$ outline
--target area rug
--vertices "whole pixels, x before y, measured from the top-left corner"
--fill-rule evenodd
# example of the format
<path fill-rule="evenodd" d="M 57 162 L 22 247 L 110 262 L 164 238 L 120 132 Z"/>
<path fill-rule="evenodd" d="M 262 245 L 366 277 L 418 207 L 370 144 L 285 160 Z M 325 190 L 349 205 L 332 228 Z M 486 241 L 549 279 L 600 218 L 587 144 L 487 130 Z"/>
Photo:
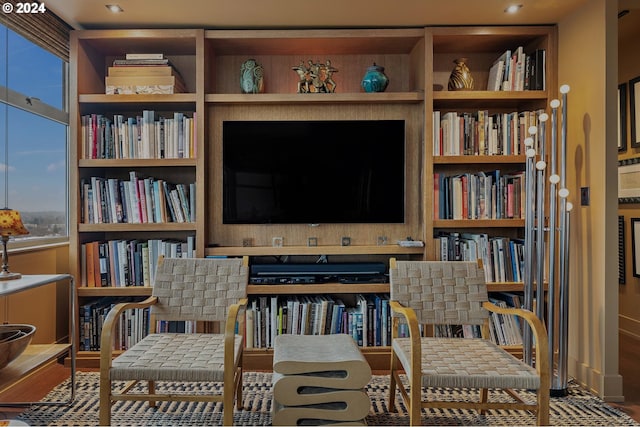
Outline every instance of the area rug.
<path fill-rule="evenodd" d="M 206 426 L 222 424 L 222 405 L 218 403 L 178 402 L 163 402 L 156 408 L 151 408 L 144 402 L 117 402 L 112 409 L 112 424 L 120 426 Z M 78 372 L 76 379 L 77 389 L 76 400 L 70 406 L 54 406 L 34 405 L 17 418 L 30 425 L 89 426 L 99 425 L 98 409 L 99 405 L 99 374 L 95 372 Z M 605 426 L 640 425 L 621 411 L 608 405 L 579 386 L 570 384 L 568 397 L 551 398 L 550 421 L 551 425 L 590 425 Z M 523 411 L 490 411 L 484 416 L 470 410 L 422 409 L 422 425 L 536 425 L 535 416 Z M 247 372 L 244 377 L 243 410 L 234 412 L 234 425 L 271 425 L 271 373 Z M 388 412 L 388 376 L 374 376 L 367 387 L 367 392 L 371 400 L 371 409 L 366 419 L 367 425 L 408 425 L 410 419 L 399 395 L 396 400 L 396 412 Z M 434 389 L 426 392 L 437 393 L 439 398 L 464 399 L 476 399 L 476 394 L 447 389 Z M 54 389 L 44 400 L 64 400 L 69 391 L 68 379 Z M 193 389 L 189 384 L 164 383 L 157 388 L 176 393 Z M 211 383 L 202 384 L 198 387 L 203 391 L 220 392 L 220 385 Z M 509 399 L 505 393 L 493 392 L 489 395 L 496 400 Z M 523 392 L 526 400 L 534 400 L 534 393 Z"/>

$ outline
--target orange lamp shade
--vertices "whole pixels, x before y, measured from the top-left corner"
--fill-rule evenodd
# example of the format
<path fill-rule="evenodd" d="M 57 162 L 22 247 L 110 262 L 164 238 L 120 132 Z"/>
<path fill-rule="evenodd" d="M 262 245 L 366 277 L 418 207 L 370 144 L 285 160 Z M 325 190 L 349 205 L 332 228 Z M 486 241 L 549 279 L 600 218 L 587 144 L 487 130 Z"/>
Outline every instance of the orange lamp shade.
<path fill-rule="evenodd" d="M 19 212 L 15 210 L 5 208 L 0 210 L 0 236 L 9 236 L 22 235 L 29 234 L 29 231 L 24 226 Z"/>

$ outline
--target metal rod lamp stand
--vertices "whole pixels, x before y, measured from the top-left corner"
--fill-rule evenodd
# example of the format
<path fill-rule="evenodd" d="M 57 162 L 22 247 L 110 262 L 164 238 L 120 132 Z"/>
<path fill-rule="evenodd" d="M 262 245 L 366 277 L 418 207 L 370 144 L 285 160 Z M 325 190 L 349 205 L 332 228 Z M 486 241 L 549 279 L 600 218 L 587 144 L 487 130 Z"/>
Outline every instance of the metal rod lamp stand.
<path fill-rule="evenodd" d="M 562 96 L 562 103 L 558 100 L 551 101 L 551 141 L 549 152 L 550 159 L 549 188 L 545 185 L 547 177 L 546 123 L 549 117 L 545 112 L 538 115 L 538 127 L 529 128 L 530 137 L 524 140 L 527 147 L 527 170 L 525 174 L 527 182 L 525 229 L 525 259 L 524 292 L 525 308 L 533 311 L 534 287 L 537 304 L 535 311 L 538 317 L 544 319 L 544 289 L 545 271 L 548 271 L 547 312 L 547 326 L 549 345 L 549 362 L 553 368 L 550 395 L 555 397 L 567 395 L 568 298 L 569 278 L 569 226 L 572 204 L 568 201 L 569 191 L 566 187 L 567 97 L 570 88 L 564 84 L 560 89 Z M 525 362 L 533 366 L 532 351 L 533 344 L 531 334 L 525 329 L 523 336 L 523 352 Z M 549 202 L 548 221 L 548 228 L 545 228 L 545 200 Z M 558 131 L 557 111 L 561 107 L 561 126 Z M 541 159 L 536 163 L 534 172 L 532 159 L 537 153 Z M 532 138 L 537 135 L 537 145 Z M 558 147 L 558 132 L 560 137 L 560 144 Z"/>

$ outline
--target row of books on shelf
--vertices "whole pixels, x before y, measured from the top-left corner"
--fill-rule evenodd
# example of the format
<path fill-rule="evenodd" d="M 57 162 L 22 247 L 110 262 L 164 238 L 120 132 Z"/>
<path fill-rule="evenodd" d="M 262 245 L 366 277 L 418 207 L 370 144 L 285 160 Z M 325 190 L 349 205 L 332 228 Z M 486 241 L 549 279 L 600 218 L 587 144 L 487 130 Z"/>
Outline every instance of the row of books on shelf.
<path fill-rule="evenodd" d="M 505 346 L 522 345 L 523 328 L 525 323 L 518 317 L 512 314 L 507 315 L 491 312 L 490 317 L 489 326 L 490 340 L 498 345 Z M 480 325 L 435 325 L 433 331 L 434 336 L 450 338 L 452 337 L 461 338 L 482 338 Z M 493 294 L 489 299 L 492 303 L 500 307 L 507 308 L 522 308 L 520 295 L 515 293 L 503 292 Z"/>
<path fill-rule="evenodd" d="M 529 127 L 538 125 L 538 116 L 544 111 L 540 110 L 490 114 L 488 110 L 480 110 L 473 112 L 461 112 L 451 111 L 445 112 L 437 110 L 433 112 L 433 156 L 470 155 L 525 155 L 524 140 L 530 136 Z M 533 149 L 537 147 L 537 133 L 532 136 L 534 143 Z"/>
<path fill-rule="evenodd" d="M 108 73 L 105 79 L 105 93 L 109 95 L 118 94 L 169 94 L 187 92 L 186 84 L 180 74 L 170 61 L 161 53 L 126 54 L 124 59 L 120 58 L 114 60 L 112 66 L 107 69 Z"/>
<path fill-rule="evenodd" d="M 546 49 L 536 49 L 530 54 L 524 52 L 523 46 L 519 46 L 513 50 L 509 49 L 504 51 L 494 62 L 490 68 L 487 83 L 487 90 L 494 91 L 546 90 Z"/>
<path fill-rule="evenodd" d="M 505 282 L 519 282 L 523 281 L 524 263 L 524 239 L 495 236 L 490 236 L 485 233 L 478 233 L 442 232 L 434 238 L 436 260 L 463 261 L 471 261 L 482 260 L 486 283 Z"/>
<path fill-rule="evenodd" d="M 79 321 L 79 351 L 99 351 L 101 346 L 100 341 L 104 322 L 110 310 L 118 303 L 124 300 L 107 297 L 80 306 Z M 118 323 L 118 327 L 115 331 L 114 342 L 114 349 L 119 350 L 124 350 L 131 347 L 148 334 L 149 328 L 149 321 L 148 308 L 144 309 L 139 309 L 127 310 L 122 313 Z"/>
<path fill-rule="evenodd" d="M 109 312 L 117 303 L 126 301 L 122 298 L 110 297 L 105 297 L 81 305 L 79 309 L 79 351 L 99 351 L 101 346 L 100 342 L 103 324 Z M 125 350 L 130 348 L 149 333 L 149 308 L 126 310 L 120 315 L 114 338 L 114 350 Z M 156 332 L 195 333 L 196 323 L 192 321 L 177 321 L 157 320 L 156 325 Z"/>
<path fill-rule="evenodd" d="M 185 241 L 170 239 L 129 240 L 121 239 L 88 242 L 81 245 L 81 285 L 88 287 L 118 287 L 141 286 L 152 286 L 155 280 L 155 274 L 158 258 L 162 256 L 169 258 L 195 258 L 195 236 L 187 236 Z"/>
<path fill-rule="evenodd" d="M 521 219 L 525 217 L 525 200 L 526 192 L 524 171 L 517 171 L 505 174 L 500 170 L 494 170 L 489 172 L 465 173 L 448 175 L 444 173 L 434 173 L 434 219 L 450 219 L 454 220 L 473 219 Z"/>
<path fill-rule="evenodd" d="M 185 184 L 171 184 L 164 180 L 151 177 L 142 178 L 134 171 L 130 171 L 128 181 L 116 178 L 105 178 L 96 176 L 81 180 L 82 222 L 86 224 L 125 223 L 140 223 L 195 222 L 196 196 L 195 183 Z"/>
<path fill-rule="evenodd" d="M 388 295 L 369 295 L 357 294 L 353 305 L 346 305 L 342 299 L 328 295 L 272 296 L 258 296 L 251 299 L 247 310 L 246 333 L 246 348 L 272 348 L 275 337 L 282 334 L 307 335 L 321 335 L 343 333 L 350 335 L 358 345 L 364 347 L 389 345 L 390 341 L 391 325 Z"/>
<path fill-rule="evenodd" d="M 152 110 L 143 110 L 142 114 L 126 117 L 121 114 L 114 114 L 112 118 L 102 114 L 88 114 L 81 117 L 81 141 L 83 150 L 82 157 L 86 159 L 151 159 L 196 158 L 197 135 L 196 128 L 197 115 L 195 112 L 187 113 L 182 112 L 164 113 L 158 113 Z"/>
<path fill-rule="evenodd" d="M 294 297 L 256 297 L 251 300 L 247 313 L 245 344 L 246 348 L 272 348 L 275 335 L 294 334 L 317 335 L 343 333 L 349 334 L 360 347 L 390 346 L 391 322 L 387 295 L 358 295 L 355 306 L 346 307 L 340 299 L 324 296 L 320 300 L 310 301 Z M 99 351 L 102 328 L 109 311 L 118 303 L 126 300 L 121 297 L 104 297 L 79 306 L 79 351 Z M 127 350 L 148 334 L 150 323 L 149 308 L 125 310 L 120 316 L 114 339 L 114 350 Z M 490 339 L 498 345 L 522 345 L 522 324 L 517 316 L 491 313 L 489 325 Z M 481 338 L 480 327 L 473 325 L 433 325 L 433 336 L 441 337 Z M 196 322 L 157 320 L 155 326 L 157 332 L 188 333 L 196 332 Z M 521 307 L 520 296 L 514 293 L 501 292 L 489 299 L 500 307 Z M 400 323 L 398 337 L 409 336 L 406 324 Z M 294 317 L 296 308 L 299 313 Z M 297 329 L 293 324 L 297 320 Z"/>

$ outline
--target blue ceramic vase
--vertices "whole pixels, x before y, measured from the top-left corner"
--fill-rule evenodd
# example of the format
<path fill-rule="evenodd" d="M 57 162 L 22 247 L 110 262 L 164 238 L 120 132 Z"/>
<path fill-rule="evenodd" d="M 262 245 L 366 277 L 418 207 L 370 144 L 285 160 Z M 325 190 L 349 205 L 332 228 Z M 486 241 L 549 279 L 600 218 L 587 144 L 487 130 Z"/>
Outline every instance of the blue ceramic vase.
<path fill-rule="evenodd" d="M 384 92 L 388 85 L 389 81 L 387 77 L 384 73 L 384 67 L 374 64 L 368 67 L 366 72 L 362 80 L 361 85 L 365 92 L 371 93 L 372 92 Z"/>

